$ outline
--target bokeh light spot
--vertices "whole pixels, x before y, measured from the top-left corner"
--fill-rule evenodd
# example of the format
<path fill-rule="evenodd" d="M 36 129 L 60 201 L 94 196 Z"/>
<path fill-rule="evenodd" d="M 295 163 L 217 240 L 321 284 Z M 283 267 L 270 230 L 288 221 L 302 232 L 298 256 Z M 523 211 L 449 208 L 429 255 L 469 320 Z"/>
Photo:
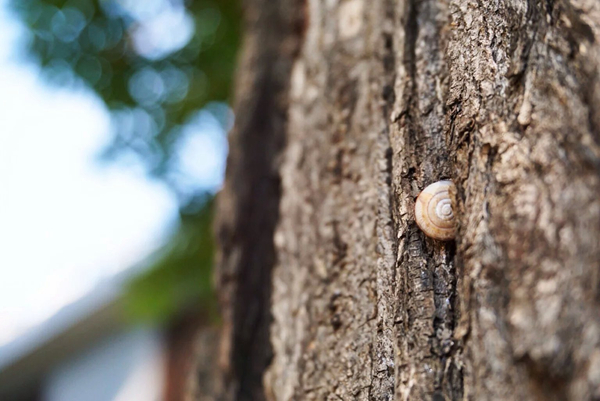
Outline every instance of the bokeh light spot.
<path fill-rule="evenodd" d="M 66 9 L 56 11 L 51 21 L 51 30 L 57 38 L 64 42 L 71 42 L 78 38 L 79 35 L 86 25 L 87 24 L 85 16 L 79 10 L 72 8 L 64 8 Z"/>
<path fill-rule="evenodd" d="M 147 67 L 135 73 L 129 80 L 129 92 L 134 100 L 138 102 L 139 104 L 148 106 L 160 103 L 165 93 L 165 84 L 160 73 L 149 67 Z"/>

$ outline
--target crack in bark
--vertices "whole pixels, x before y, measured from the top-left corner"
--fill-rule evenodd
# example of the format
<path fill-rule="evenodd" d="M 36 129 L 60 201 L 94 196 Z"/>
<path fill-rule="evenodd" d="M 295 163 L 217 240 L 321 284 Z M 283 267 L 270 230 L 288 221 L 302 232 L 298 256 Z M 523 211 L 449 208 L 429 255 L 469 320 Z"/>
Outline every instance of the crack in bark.
<path fill-rule="evenodd" d="M 301 13 L 291 13 L 300 3 L 296 0 L 289 0 L 276 3 L 265 0 L 248 0 L 245 20 L 246 28 L 245 51 L 241 63 L 244 67 L 239 71 L 235 126 L 230 138 L 230 151 L 225 188 L 220 195 L 217 228 L 220 250 L 217 259 L 220 296 L 224 315 L 222 368 L 226 390 L 223 400 L 264 400 L 263 375 L 272 358 L 272 350 L 269 331 L 272 320 L 270 310 L 271 288 L 271 272 L 276 259 L 273 237 L 275 225 L 279 219 L 280 181 L 276 164 L 285 141 L 288 80 L 302 30 L 299 21 Z"/>

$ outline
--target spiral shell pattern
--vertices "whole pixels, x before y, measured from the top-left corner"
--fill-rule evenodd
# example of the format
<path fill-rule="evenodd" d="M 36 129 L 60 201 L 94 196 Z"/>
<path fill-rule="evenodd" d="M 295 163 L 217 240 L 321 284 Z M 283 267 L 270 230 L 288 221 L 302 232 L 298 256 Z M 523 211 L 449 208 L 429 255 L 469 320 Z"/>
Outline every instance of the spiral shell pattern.
<path fill-rule="evenodd" d="M 419 195 L 415 204 L 415 219 L 417 224 L 427 236 L 436 239 L 445 241 L 452 240 L 455 236 L 455 222 L 452 204 L 449 192 L 450 188 L 454 185 L 451 181 L 443 180 L 432 184 L 426 187 Z"/>

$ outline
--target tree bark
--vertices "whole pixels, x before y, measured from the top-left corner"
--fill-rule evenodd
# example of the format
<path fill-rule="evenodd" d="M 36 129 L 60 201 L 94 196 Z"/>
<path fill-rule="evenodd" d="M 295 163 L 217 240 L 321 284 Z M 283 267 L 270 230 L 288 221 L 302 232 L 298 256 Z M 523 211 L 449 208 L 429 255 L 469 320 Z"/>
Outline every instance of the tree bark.
<path fill-rule="evenodd" d="M 231 136 L 226 186 L 220 196 L 217 229 L 220 244 L 218 280 L 224 322 L 221 373 L 224 400 L 600 400 L 600 67 L 600 3 L 594 0 L 498 1 L 434 0 L 246 0 L 246 41 L 238 75 L 235 128 Z M 413 211 L 415 198 L 426 185 L 442 179 L 452 179 L 458 188 L 453 194 L 458 230 L 455 241 L 445 243 L 427 238 L 416 226 Z"/>

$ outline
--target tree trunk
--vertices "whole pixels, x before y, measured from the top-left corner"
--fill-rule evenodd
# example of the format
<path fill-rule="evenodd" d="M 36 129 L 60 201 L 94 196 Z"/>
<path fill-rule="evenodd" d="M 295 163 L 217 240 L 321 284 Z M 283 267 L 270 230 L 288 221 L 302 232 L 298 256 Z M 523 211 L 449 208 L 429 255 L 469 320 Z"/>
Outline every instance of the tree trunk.
<path fill-rule="evenodd" d="M 226 185 L 220 196 L 217 228 L 220 245 L 218 282 L 225 325 L 219 371 L 224 390 L 216 397 L 225 400 L 600 400 L 600 57 L 600 3 L 595 0 L 495 1 L 436 0 L 246 0 L 245 46 L 238 75 L 235 128 L 232 134 Z M 445 243 L 425 237 L 414 222 L 414 198 L 425 186 L 443 178 L 455 182 L 454 207 L 458 230 L 455 241 Z"/>

